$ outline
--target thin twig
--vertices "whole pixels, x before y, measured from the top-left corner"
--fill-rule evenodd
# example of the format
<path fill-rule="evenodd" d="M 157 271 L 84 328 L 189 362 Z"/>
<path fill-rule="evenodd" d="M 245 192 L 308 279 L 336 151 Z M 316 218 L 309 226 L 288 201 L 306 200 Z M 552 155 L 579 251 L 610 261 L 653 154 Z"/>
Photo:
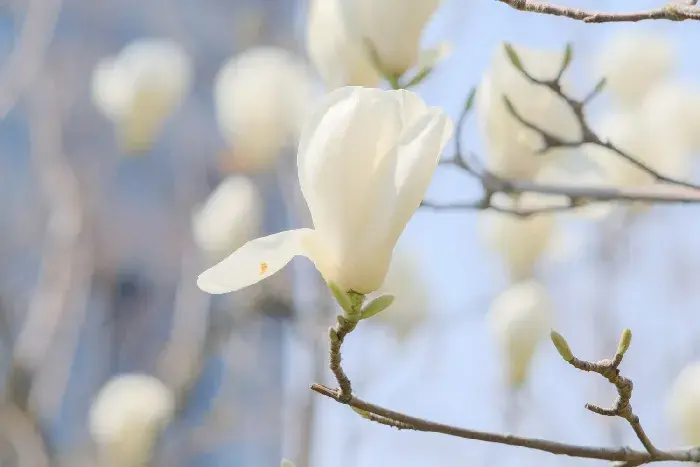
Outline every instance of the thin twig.
<path fill-rule="evenodd" d="M 437 210 L 481 210 L 492 209 L 502 213 L 525 217 L 535 214 L 568 210 L 588 205 L 592 202 L 604 202 L 613 201 L 621 203 L 683 204 L 700 203 L 700 185 L 664 175 L 612 143 L 599 137 L 592 129 L 585 115 L 585 108 L 604 88 L 605 81 L 601 79 L 583 99 L 576 99 L 566 95 L 560 82 L 569 63 L 564 61 L 554 80 L 544 80 L 536 78 L 526 71 L 521 65 L 516 67 L 525 78 L 536 85 L 546 87 L 568 105 L 577 120 L 582 136 L 574 141 L 566 141 L 532 123 L 521 114 L 507 97 L 503 97 L 504 103 L 512 116 L 524 126 L 536 132 L 542 137 L 544 144 L 539 153 L 559 148 L 577 148 L 587 145 L 595 145 L 610 150 L 612 157 L 619 157 L 649 175 L 658 184 L 642 188 L 618 188 L 610 186 L 594 186 L 545 184 L 528 180 L 505 179 L 479 165 L 478 158 L 473 154 L 464 152 L 462 140 L 462 131 L 471 109 L 475 91 L 471 92 L 458 119 L 455 137 L 455 154 L 451 159 L 442 160 L 439 164 L 453 166 L 479 181 L 483 190 L 482 196 L 477 200 L 447 203 L 423 201 L 421 207 Z M 558 197 L 557 202 L 537 208 L 505 207 L 494 204 L 493 199 L 496 193 L 515 195 L 530 193 Z M 567 201 L 561 204 L 562 196 Z"/>
<path fill-rule="evenodd" d="M 512 435 L 473 430 L 439 423 L 424 419 L 411 416 L 382 407 L 353 396 L 345 403 L 354 408 L 365 411 L 386 419 L 405 424 L 406 428 L 416 431 L 438 433 L 465 439 L 469 439 L 520 447 L 573 457 L 626 462 L 638 462 L 642 464 L 663 461 L 696 462 L 700 461 L 700 449 L 694 448 L 686 450 L 668 451 L 659 451 L 655 457 L 645 451 L 634 450 L 625 447 L 615 448 L 582 446 L 557 442 L 535 438 L 529 438 Z M 311 389 L 320 394 L 340 402 L 337 391 L 322 385 L 312 384 Z"/>
<path fill-rule="evenodd" d="M 700 9 L 694 6 L 698 1 L 687 1 L 683 4 L 677 3 L 669 3 L 662 7 L 642 11 L 626 12 L 604 12 L 577 8 L 531 0 L 496 0 L 517 10 L 556 16 L 560 16 L 589 23 L 630 22 L 635 22 L 647 20 L 669 20 L 673 21 L 694 20 L 700 20 Z"/>

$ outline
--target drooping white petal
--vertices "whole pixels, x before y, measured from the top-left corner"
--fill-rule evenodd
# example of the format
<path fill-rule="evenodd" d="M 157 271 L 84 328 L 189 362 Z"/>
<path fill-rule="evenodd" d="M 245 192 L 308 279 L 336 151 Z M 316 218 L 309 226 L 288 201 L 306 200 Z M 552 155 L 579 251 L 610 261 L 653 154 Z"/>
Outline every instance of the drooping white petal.
<path fill-rule="evenodd" d="M 251 285 L 277 272 L 289 263 L 293 257 L 299 255 L 310 256 L 314 246 L 316 232 L 311 229 L 298 229 L 283 232 L 256 239 L 248 242 L 225 259 L 200 275 L 196 283 L 200 289 L 211 294 L 220 294 L 235 291 Z"/>

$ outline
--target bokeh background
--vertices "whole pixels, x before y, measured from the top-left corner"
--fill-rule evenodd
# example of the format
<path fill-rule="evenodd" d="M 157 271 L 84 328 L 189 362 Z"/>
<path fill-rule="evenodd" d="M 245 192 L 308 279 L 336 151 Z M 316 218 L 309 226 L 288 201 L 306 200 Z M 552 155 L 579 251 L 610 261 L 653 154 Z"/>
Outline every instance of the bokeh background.
<path fill-rule="evenodd" d="M 212 297 L 198 290 L 195 277 L 212 263 L 192 237 L 192 214 L 224 178 L 237 170 L 225 162 L 237 153 L 217 126 L 212 93 L 214 78 L 226 59 L 259 45 L 275 45 L 305 58 L 304 38 L 307 6 L 303 1 L 261 0 L 257 1 L 9 0 L 0 3 L 0 333 L 5 405 L 22 413 L 0 417 L 0 462 L 7 466 L 102 465 L 87 426 L 91 404 L 102 385 L 116 374 L 135 372 L 155 375 L 175 391 L 177 411 L 156 449 L 153 465 L 274 467 L 285 456 L 301 467 L 328 467 L 594 464 L 514 448 L 389 429 L 363 420 L 345 407 L 310 393 L 308 383 L 330 381 L 324 337 L 336 311 L 323 284 L 306 260 L 296 260 L 283 273 L 251 291 Z M 517 394 L 503 383 L 502 358 L 485 319 L 491 302 L 508 284 L 499 256 L 488 249 L 479 225 L 483 212 L 420 210 L 409 225 L 397 248 L 411 257 L 415 274 L 403 291 L 420 294 L 423 311 L 390 310 L 387 319 L 364 323 L 349 338 L 343 354 L 357 393 L 366 400 L 423 417 L 478 429 L 504 431 L 586 445 L 636 445 L 637 439 L 623 420 L 602 418 L 583 410 L 584 403 L 609 404 L 615 390 L 595 375 L 579 373 L 564 363 L 547 341 L 538 350 L 525 385 Z M 587 359 L 609 358 L 624 327 L 632 328 L 635 337 L 622 369 L 636 384 L 632 403 L 651 439 L 661 447 L 682 444 L 665 413 L 669 385 L 687 363 L 700 356 L 700 321 L 694 285 L 700 271 L 699 223 L 693 206 L 658 207 L 628 223 L 614 215 L 598 220 L 556 216 L 557 230 L 535 270 L 554 304 L 553 325 L 565 335 L 577 355 Z M 569 40 L 576 50 L 570 75 L 578 90 L 590 89 L 598 79 L 593 63 L 613 35 L 628 29 L 657 31 L 666 35 L 678 54 L 676 75 L 698 85 L 696 23 L 589 24 L 523 13 L 488 0 L 445 0 L 423 34 L 425 43 L 450 42 L 453 51 L 415 91 L 456 118 L 470 89 L 477 85 L 501 41 L 560 51 Z M 91 96 L 91 75 L 97 62 L 142 37 L 164 37 L 178 42 L 193 60 L 193 85 L 152 146 L 136 155 L 124 152 L 112 123 L 97 110 Z M 290 147 L 269 169 L 246 174 L 260 190 L 264 199 L 262 231 L 271 232 L 309 224 L 296 184 L 294 150 Z M 450 202 L 479 196 L 479 184 L 457 172 L 440 168 L 427 198 Z M 485 153 L 475 120 L 469 121 L 462 136 L 471 151 Z M 570 5 L 599 9 L 616 8 L 615 2 L 579 1 Z M 604 112 L 609 103 L 604 94 L 591 111 Z M 638 0 L 634 9 L 656 6 L 653 1 Z"/>

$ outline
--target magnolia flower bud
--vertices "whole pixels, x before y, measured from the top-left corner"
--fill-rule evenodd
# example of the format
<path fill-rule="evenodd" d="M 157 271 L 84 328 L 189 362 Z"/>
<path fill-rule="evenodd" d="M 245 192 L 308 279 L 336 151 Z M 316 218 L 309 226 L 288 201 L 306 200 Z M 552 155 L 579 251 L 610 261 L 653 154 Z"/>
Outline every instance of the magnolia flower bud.
<path fill-rule="evenodd" d="M 670 76 L 675 66 L 676 54 L 673 46 L 666 35 L 638 30 L 627 30 L 607 40 L 597 59 L 595 68 L 597 78 L 606 77 L 606 90 L 622 105 L 628 108 L 632 108 L 638 106 L 646 94 L 654 87 Z"/>
<path fill-rule="evenodd" d="M 485 142 L 489 168 L 496 174 L 507 178 L 530 179 L 536 176 L 540 169 L 570 151 L 561 149 L 551 150 L 542 155 L 538 151 L 543 147 L 544 143 L 539 133 L 526 127 L 513 116 L 503 100 L 506 96 L 518 114 L 539 128 L 567 141 L 580 140 L 581 130 L 572 111 L 567 104 L 549 89 L 531 82 L 513 66 L 504 46 L 499 46 L 493 58 L 490 69 L 486 71 L 479 86 L 476 101 L 476 109 L 479 126 Z M 520 46 L 511 46 L 519 58 L 525 70 L 531 75 L 540 79 L 552 79 L 556 77 L 563 60 L 562 54 L 531 49 Z M 563 82 L 564 90 L 568 83 Z"/>
<path fill-rule="evenodd" d="M 265 169 L 274 164 L 283 150 L 296 144 L 301 127 L 308 115 L 309 107 L 315 96 L 313 81 L 307 66 L 298 58 L 286 50 L 272 47 L 262 47 L 249 50 L 225 63 L 215 79 L 214 92 L 215 109 L 219 126 L 228 143 L 233 146 L 238 168 L 245 170 L 256 170 Z"/>
<path fill-rule="evenodd" d="M 532 277 L 537 263 L 546 250 L 551 239 L 556 219 L 550 214 L 536 214 L 525 218 L 493 211 L 480 213 L 480 233 L 483 240 L 492 250 L 501 256 L 511 281 L 516 281 Z M 527 209 L 533 209 L 539 207 L 541 203 L 546 203 L 546 199 L 527 195 L 522 197 L 517 201 L 510 199 L 506 204 L 512 208 L 516 206 Z"/>
<path fill-rule="evenodd" d="M 696 362 L 685 367 L 676 378 L 671 387 L 667 400 L 667 411 L 668 417 L 678 435 L 682 438 L 683 442 L 690 445 L 700 445 L 700 362 Z"/>
<path fill-rule="evenodd" d="M 376 87 L 382 79 L 381 74 L 374 66 L 368 54 L 364 43 L 349 35 L 343 15 L 341 4 L 342 0 L 312 0 L 310 5 L 306 37 L 307 51 L 310 59 L 328 87 L 332 89 L 348 85 L 359 85 L 369 87 Z"/>
<path fill-rule="evenodd" d="M 630 112 L 609 114 L 601 120 L 599 134 L 601 138 L 609 140 L 625 152 L 663 175 L 683 179 L 691 173 L 691 154 L 688 147 L 679 135 L 678 128 L 674 128 L 668 121 L 663 124 L 652 124 L 648 115 L 636 111 Z M 584 151 L 588 157 L 598 165 L 606 182 L 610 185 L 623 188 L 635 188 L 651 186 L 657 184 L 653 176 L 645 171 L 636 167 L 617 154 L 604 148 L 589 145 Z M 638 205 L 636 211 L 645 211 L 644 205 Z"/>
<path fill-rule="evenodd" d="M 489 327 L 505 361 L 505 371 L 508 383 L 512 387 L 521 387 L 527 378 L 531 362 L 538 345 L 550 334 L 552 306 L 546 290 L 541 284 L 533 280 L 512 284 L 494 300 L 489 311 L 488 320 Z"/>
<path fill-rule="evenodd" d="M 232 175 L 225 179 L 214 191 L 200 208 L 194 213 L 192 221 L 194 240 L 200 249 L 218 260 L 240 247 L 259 233 L 262 217 L 263 202 L 257 186 L 248 177 L 237 175 Z"/>
<path fill-rule="evenodd" d="M 302 134 L 298 155 L 298 168 L 301 190 L 309 207 L 314 227 L 283 232 L 251 241 L 217 265 L 201 274 L 198 280 L 199 288 L 210 293 L 227 293 L 251 285 L 280 270 L 296 255 L 309 257 L 328 283 L 333 282 L 342 290 L 365 294 L 377 290 L 383 283 L 398 239 L 423 198 L 437 165 L 440 154 L 453 130 L 453 123 L 440 109 L 428 107 L 416 94 L 404 90 L 393 91 L 356 87 L 348 87 L 331 92 L 310 118 Z"/>
<path fill-rule="evenodd" d="M 174 412 L 175 404 L 173 393 L 159 380 L 151 376 L 143 374 L 123 374 L 113 378 L 104 385 L 94 400 L 89 413 L 89 429 L 93 440 L 97 443 L 105 462 L 114 467 L 145 467 L 150 459 L 152 449 L 161 431 L 169 422 Z"/>
<path fill-rule="evenodd" d="M 376 315 L 372 322 L 382 323 L 393 331 L 399 340 L 403 341 L 426 320 L 431 303 L 430 292 L 423 272 L 424 268 L 422 263 L 418 257 L 407 250 L 398 250 L 394 256 L 384 283 L 377 292 L 390 294 L 395 297 L 392 305 L 387 309 Z"/>
<path fill-rule="evenodd" d="M 190 87 L 193 72 L 190 59 L 178 44 L 165 39 L 141 39 L 126 46 L 117 56 L 104 58 L 96 64 L 92 77 L 92 99 L 98 110 L 113 121 L 117 126 L 120 143 L 125 151 L 130 153 L 148 150 L 159 136 L 165 119 L 173 113 L 184 98 Z"/>
<path fill-rule="evenodd" d="M 440 0 L 341 0 L 342 12 L 350 35 L 355 41 L 368 46 L 373 50 L 384 72 L 392 76 L 401 76 L 418 62 L 420 53 L 420 41 L 423 29 L 440 4 Z"/>

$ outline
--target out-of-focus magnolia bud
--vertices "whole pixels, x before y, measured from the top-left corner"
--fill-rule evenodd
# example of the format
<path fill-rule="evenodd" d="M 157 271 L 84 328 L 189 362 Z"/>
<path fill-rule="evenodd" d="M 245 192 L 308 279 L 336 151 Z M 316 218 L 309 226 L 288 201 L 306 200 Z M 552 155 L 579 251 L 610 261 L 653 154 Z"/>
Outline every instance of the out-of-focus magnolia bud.
<path fill-rule="evenodd" d="M 328 88 L 332 89 L 349 85 L 356 85 L 368 87 L 376 87 L 382 79 L 380 72 L 374 66 L 363 42 L 349 35 L 343 16 L 341 4 L 342 0 L 312 0 L 309 9 L 309 14 L 307 24 L 306 45 L 308 55 Z"/>
<path fill-rule="evenodd" d="M 259 234 L 262 217 L 263 202 L 257 186 L 247 177 L 239 175 L 232 175 L 225 179 L 212 193 L 206 201 L 193 215 L 192 224 L 194 239 L 198 247 L 214 259 L 220 260 Z"/>
<path fill-rule="evenodd" d="M 598 134 L 603 140 L 607 139 L 636 159 L 663 175 L 683 179 L 688 178 L 691 173 L 691 152 L 679 134 L 679 130 L 668 123 L 652 125 L 647 115 L 637 112 L 613 113 L 606 116 L 600 121 Z M 650 187 L 656 184 L 654 177 L 643 170 L 636 167 L 615 153 L 604 148 L 590 145 L 584 149 L 587 156 L 600 167 L 603 178 L 607 184 L 622 188 L 631 188 Z M 635 212 L 641 213 L 646 211 L 647 205 L 635 205 Z"/>
<path fill-rule="evenodd" d="M 488 316 L 488 325 L 504 359 L 504 368 L 508 384 L 513 388 L 521 387 L 528 375 L 532 359 L 538 346 L 549 334 L 551 326 L 552 306 L 546 290 L 541 284 L 533 280 L 513 284 L 496 298 L 492 303 Z"/>
<path fill-rule="evenodd" d="M 597 77 L 606 77 L 606 89 L 616 100 L 621 105 L 628 108 L 633 108 L 639 105 L 647 93 L 670 76 L 676 64 L 676 52 L 673 45 L 666 35 L 647 31 L 635 30 L 627 30 L 606 40 L 597 59 L 595 68 Z"/>
<path fill-rule="evenodd" d="M 291 461 L 287 459 L 283 459 L 281 462 L 281 467 L 296 467 L 294 463 Z"/>
<path fill-rule="evenodd" d="M 420 43 L 423 30 L 426 24 L 440 5 L 440 0 L 341 0 L 341 9 L 350 37 L 372 50 L 381 66 L 383 72 L 390 76 L 399 77 L 418 62 L 421 54 Z"/>
<path fill-rule="evenodd" d="M 427 317 L 431 303 L 430 292 L 423 273 L 424 267 L 418 256 L 410 251 L 397 249 L 394 255 L 386 278 L 384 283 L 376 293 L 383 294 L 390 294 L 395 297 L 391 306 L 372 317 L 370 321 L 384 324 L 392 330 L 400 341 L 404 341 L 416 329 L 423 324 Z"/>
<path fill-rule="evenodd" d="M 143 467 L 147 465 L 160 432 L 171 420 L 175 407 L 174 394 L 159 380 L 146 374 L 123 374 L 114 377 L 103 386 L 94 400 L 89 413 L 89 429 L 93 439 L 100 449 L 100 453 L 106 465 L 117 467 Z"/>
<path fill-rule="evenodd" d="M 142 39 L 133 42 L 125 47 L 117 56 L 103 58 L 95 66 L 92 77 L 92 99 L 97 109 L 114 122 L 117 128 L 119 141 L 122 149 L 128 153 L 140 153 L 148 150 L 159 137 L 164 121 L 175 111 L 186 95 L 190 87 L 193 73 L 191 61 L 185 52 L 177 43 L 164 39 Z"/>
<path fill-rule="evenodd" d="M 284 149 L 296 145 L 301 128 L 305 121 L 316 97 L 314 84 L 309 70 L 304 62 L 287 50 L 273 47 L 259 47 L 232 58 L 223 65 L 215 80 L 214 97 L 217 120 L 223 135 L 232 147 L 238 168 L 251 171 L 267 169 L 276 162 L 277 158 Z"/>
<path fill-rule="evenodd" d="M 690 149 L 695 150 L 700 149 L 700 90 L 682 83 L 670 81 L 655 87 L 648 93 L 642 102 L 640 110 L 652 127 L 661 127 L 670 126 L 676 129 L 683 143 L 687 144 Z"/>
<path fill-rule="evenodd" d="M 535 267 L 542 255 L 546 250 L 551 239 L 556 218 L 550 214 L 536 214 L 525 218 L 493 211 L 488 211 L 480 214 L 479 225 L 480 235 L 485 243 L 502 258 L 511 281 L 519 281 L 533 276 Z M 499 205 L 512 208 L 518 206 L 524 209 L 534 209 L 541 207 L 549 202 L 546 198 L 527 194 L 516 200 L 506 198 L 497 201 Z"/>
<path fill-rule="evenodd" d="M 562 149 L 551 150 L 543 154 L 537 153 L 544 145 L 542 137 L 535 131 L 526 127 L 513 116 L 504 101 L 504 95 L 509 100 L 518 114 L 539 128 L 567 141 L 579 141 L 581 134 L 580 126 L 567 104 L 546 87 L 533 84 L 514 67 L 503 44 L 496 50 L 489 69 L 485 73 L 479 86 L 476 101 L 476 111 L 479 125 L 486 147 L 489 168 L 496 174 L 508 178 L 533 179 L 542 168 L 570 151 Z M 556 77 L 563 60 L 563 52 L 542 51 L 519 46 L 512 46 L 524 68 L 531 75 L 540 79 L 552 79 Z M 563 81 L 564 90 L 568 88 L 567 82 Z"/>
<path fill-rule="evenodd" d="M 667 398 L 667 411 L 668 417 L 678 435 L 682 438 L 684 442 L 690 445 L 700 445 L 700 362 L 696 362 L 687 366 L 682 370 L 673 383 Z"/>

